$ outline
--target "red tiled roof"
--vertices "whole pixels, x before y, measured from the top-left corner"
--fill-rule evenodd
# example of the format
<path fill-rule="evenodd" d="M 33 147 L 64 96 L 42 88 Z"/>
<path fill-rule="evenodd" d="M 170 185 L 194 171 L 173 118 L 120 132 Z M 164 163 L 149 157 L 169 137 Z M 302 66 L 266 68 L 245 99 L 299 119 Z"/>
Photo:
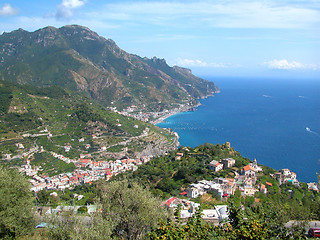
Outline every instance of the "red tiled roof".
<path fill-rule="evenodd" d="M 271 186 L 272 186 L 272 183 L 268 182 L 266 182 L 266 185 Z"/>
<path fill-rule="evenodd" d="M 253 170 L 254 172 L 254 168 L 252 166 L 248 165 L 247 165 L 242 169 L 245 171 Z"/>
<path fill-rule="evenodd" d="M 82 163 L 91 163 L 92 162 L 91 159 L 80 159 L 79 162 Z"/>
<path fill-rule="evenodd" d="M 175 200 L 177 199 L 174 197 L 172 197 L 166 201 L 165 203 L 169 208 L 170 206 L 170 204 Z"/>
<path fill-rule="evenodd" d="M 180 195 L 187 195 L 187 192 L 185 191 L 180 193 L 178 194 Z"/>

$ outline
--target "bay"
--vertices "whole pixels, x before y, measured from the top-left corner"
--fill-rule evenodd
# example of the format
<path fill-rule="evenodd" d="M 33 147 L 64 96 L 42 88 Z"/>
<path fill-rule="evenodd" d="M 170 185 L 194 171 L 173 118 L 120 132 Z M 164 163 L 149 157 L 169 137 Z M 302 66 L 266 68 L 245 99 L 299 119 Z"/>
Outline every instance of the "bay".
<path fill-rule="evenodd" d="M 215 82 L 222 92 L 199 102 L 203 105 L 198 107 L 196 111 L 180 113 L 167 118 L 164 122 L 156 125 L 165 128 L 171 128 L 180 135 L 180 145 L 194 147 L 206 142 L 215 144 L 229 142 L 232 146 L 244 156 L 252 159 L 256 158 L 258 162 L 276 169 L 288 168 L 297 174 L 297 179 L 304 182 L 317 181 L 316 172 L 320 173 L 320 81 L 307 79 L 296 80 L 288 79 L 255 79 L 233 78 L 216 78 L 212 79 L 206 78 Z"/>

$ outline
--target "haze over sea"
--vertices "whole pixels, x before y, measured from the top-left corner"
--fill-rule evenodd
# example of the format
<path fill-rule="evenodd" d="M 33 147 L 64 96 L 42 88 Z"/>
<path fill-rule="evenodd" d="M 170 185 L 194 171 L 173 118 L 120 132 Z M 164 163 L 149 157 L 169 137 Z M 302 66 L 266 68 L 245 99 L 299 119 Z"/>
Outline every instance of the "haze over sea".
<path fill-rule="evenodd" d="M 298 180 L 304 182 L 317 181 L 316 171 L 320 173 L 320 80 L 302 79 L 298 80 L 286 79 L 260 79 L 228 78 L 216 78 L 212 79 L 206 78 L 215 82 L 222 92 L 212 97 L 201 100 L 201 104 L 195 112 L 179 113 L 168 118 L 157 126 L 165 128 L 171 128 L 179 134 L 181 145 L 193 147 L 207 142 L 212 144 L 230 142 L 232 146 L 244 156 L 252 160 L 256 158 L 258 162 L 276 169 L 288 168 L 297 174 Z"/>

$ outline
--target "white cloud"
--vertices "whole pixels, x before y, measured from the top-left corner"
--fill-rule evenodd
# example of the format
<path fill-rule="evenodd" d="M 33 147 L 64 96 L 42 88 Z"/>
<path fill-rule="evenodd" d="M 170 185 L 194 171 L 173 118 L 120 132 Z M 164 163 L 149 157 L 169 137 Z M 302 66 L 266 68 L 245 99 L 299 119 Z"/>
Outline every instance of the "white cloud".
<path fill-rule="evenodd" d="M 147 23 L 155 25 L 166 25 L 170 24 L 176 27 L 187 27 L 191 25 L 210 27 L 239 28 L 303 28 L 313 26 L 320 23 L 320 9 L 312 8 L 306 5 L 281 5 L 276 1 L 257 1 L 230 1 L 226 2 L 220 1 L 199 1 L 177 2 L 168 1 L 126 2 L 113 3 L 105 5 L 100 11 L 89 13 L 90 16 L 111 20 L 140 23 Z"/>
<path fill-rule="evenodd" d="M 84 5 L 85 2 L 80 0 L 63 0 L 61 5 L 62 5 L 67 8 L 76 8 L 81 6 Z"/>
<path fill-rule="evenodd" d="M 263 64 L 267 66 L 267 67 L 271 69 L 290 70 L 307 69 L 311 69 L 315 70 L 318 69 L 318 66 L 314 64 L 303 64 L 296 61 L 293 61 L 289 62 L 288 60 L 284 59 L 280 60 L 274 59 L 275 60 L 268 61 Z"/>
<path fill-rule="evenodd" d="M 71 17 L 73 14 L 73 10 L 82 6 L 85 4 L 86 0 L 63 0 L 61 4 L 57 6 L 58 10 L 57 8 L 56 18 L 59 20 L 67 19 Z"/>
<path fill-rule="evenodd" d="M 12 7 L 10 4 L 7 3 L 3 5 L 0 9 L 0 16 L 5 16 L 3 17 L 10 16 L 18 14 L 18 10 Z"/>
<path fill-rule="evenodd" d="M 190 59 L 177 59 L 176 64 L 176 65 L 184 67 L 207 67 L 220 68 L 224 68 L 231 67 L 231 65 L 230 64 L 220 63 L 216 63 L 212 62 L 208 63 L 204 61 L 198 59 L 194 60 Z"/>

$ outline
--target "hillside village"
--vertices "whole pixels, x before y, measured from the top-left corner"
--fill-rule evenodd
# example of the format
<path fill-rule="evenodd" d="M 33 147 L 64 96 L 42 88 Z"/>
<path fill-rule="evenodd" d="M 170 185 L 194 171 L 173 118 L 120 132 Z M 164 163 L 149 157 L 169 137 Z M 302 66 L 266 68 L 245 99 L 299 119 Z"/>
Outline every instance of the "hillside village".
<path fill-rule="evenodd" d="M 19 167 L 19 171 L 23 173 L 30 178 L 29 181 L 32 184 L 31 191 L 38 192 L 45 190 L 57 194 L 51 191 L 64 191 L 67 189 L 71 190 L 76 186 L 80 186 L 84 184 L 91 184 L 96 181 L 108 181 L 114 176 L 128 172 L 133 172 L 139 169 L 139 166 L 146 164 L 156 156 L 145 155 L 135 158 L 128 157 L 123 152 L 121 158 L 112 160 L 101 160 L 96 157 L 104 152 L 108 152 L 108 147 L 102 145 L 97 149 L 98 155 L 94 153 L 82 153 L 76 158 L 71 158 L 66 156 L 72 148 L 73 143 L 67 143 L 61 146 L 65 154 L 52 151 L 46 151 L 43 146 L 38 146 L 28 149 L 21 143 L 17 143 L 15 147 L 23 153 L 18 155 L 25 159 L 25 163 Z M 211 180 L 207 180 L 203 179 L 196 182 L 192 183 L 176 196 L 173 196 L 162 203 L 168 208 L 175 209 L 179 206 L 183 206 L 180 212 L 181 219 L 187 219 L 194 215 L 200 204 L 196 199 L 200 199 L 207 194 L 211 194 L 218 197 L 222 202 L 214 208 L 209 208 L 203 210 L 203 218 L 207 221 L 217 224 L 228 217 L 227 210 L 226 200 L 238 190 L 243 197 L 255 197 L 257 192 L 267 194 L 269 187 L 276 183 L 258 181 L 258 179 L 264 175 L 262 166 L 255 160 L 239 168 L 234 168 L 238 160 L 231 157 L 227 157 L 219 160 L 212 160 L 203 166 L 214 174 L 218 174 L 232 170 L 234 177 L 216 177 Z M 48 152 L 52 157 L 69 165 L 71 164 L 75 167 L 72 172 L 63 172 L 59 174 L 50 176 L 46 175 L 42 165 L 33 165 L 33 158 L 34 154 Z M 291 183 L 296 186 L 300 185 L 296 175 L 288 169 L 282 169 L 271 174 L 270 177 L 275 180 L 278 185 Z M 184 147 L 182 151 L 176 151 L 174 161 L 178 162 L 187 157 L 190 152 L 190 148 Z M 33 137 L 45 136 L 49 139 L 55 137 L 47 129 L 35 135 L 25 134 L 23 136 L 28 138 Z M 309 190 L 315 191 L 319 191 L 319 187 L 317 183 L 308 183 Z M 86 138 L 78 138 L 77 142 L 84 145 L 85 148 L 90 148 L 87 143 Z M 146 128 L 141 135 L 133 138 L 142 138 L 147 137 L 150 129 Z M 4 160 L 8 161 L 18 157 L 6 153 Z M 224 146 L 228 151 L 232 152 L 231 144 L 227 142 Z M 63 211 L 62 206 L 58 210 L 50 207 L 49 212 L 56 212 Z M 91 205 L 87 205 L 88 212 L 94 211 Z M 97 139 L 97 136 L 93 134 L 90 138 Z M 259 202 L 259 197 L 254 199 Z M 121 143 L 124 147 L 126 143 Z M 79 209 L 79 205 L 74 209 Z"/>
<path fill-rule="evenodd" d="M 138 166 L 149 161 L 154 155 L 144 155 L 138 154 L 136 158 L 127 157 L 127 153 L 128 149 L 126 145 L 135 140 L 148 137 L 150 132 L 148 127 L 142 131 L 141 135 L 132 137 L 127 140 L 111 145 L 101 145 L 97 150 L 90 153 L 82 151 L 79 155 L 79 157 L 71 158 L 66 156 L 72 148 L 73 143 L 66 143 L 59 148 L 65 150 L 58 153 L 52 151 L 48 151 L 42 146 L 37 145 L 31 148 L 27 148 L 21 143 L 16 143 L 15 145 L 20 154 L 12 156 L 11 154 L 3 154 L 3 161 L 8 162 L 20 160 L 25 163 L 21 165 L 18 169 L 27 176 L 31 177 L 30 182 L 32 186 L 31 190 L 37 192 L 45 189 L 48 190 L 58 190 L 71 189 L 75 186 L 82 184 L 91 183 L 98 180 L 108 180 L 112 177 L 129 170 L 135 171 Z M 48 153 L 54 158 L 65 163 L 70 166 L 71 164 L 75 169 L 71 172 L 63 172 L 60 174 L 52 176 L 47 176 L 45 173 L 43 163 L 36 165 L 33 164 L 34 156 L 37 153 Z M 46 129 L 38 134 L 23 134 L 23 138 L 35 138 L 41 136 L 45 136 L 50 140 L 54 135 Z M 118 146 L 118 145 L 122 146 L 123 151 L 110 154 L 108 150 L 111 147 Z M 77 140 L 78 144 L 82 144 L 87 150 L 92 146 L 86 143 L 85 138 L 81 138 Z M 105 160 L 101 160 L 101 155 L 106 156 L 107 153 L 114 157 L 119 157 L 118 159 L 110 160 L 105 156 Z M 94 140 L 98 140 L 99 136 L 93 135 L 89 137 Z M 133 128 L 139 128 L 136 124 Z"/>
<path fill-rule="evenodd" d="M 138 170 L 139 166 L 147 163 L 155 156 L 151 155 L 138 155 L 132 158 L 127 156 L 128 149 L 126 145 L 133 141 L 146 138 L 151 134 L 150 129 L 148 127 L 143 130 L 141 134 L 110 145 L 99 144 L 95 151 L 87 151 L 92 147 L 88 142 L 86 137 L 79 138 L 70 143 L 68 142 L 59 146 L 61 150 L 59 152 L 51 151 L 47 151 L 44 146 L 40 146 L 36 145 L 30 148 L 26 148 L 22 143 L 16 143 L 16 147 L 20 153 L 19 155 L 4 154 L 4 161 L 10 161 L 16 159 L 25 159 L 23 164 L 19 167 L 19 171 L 30 177 L 31 190 L 37 192 L 44 190 L 52 190 L 63 191 L 67 189 L 71 190 L 76 186 L 92 183 L 99 180 L 106 181 L 119 174 Z M 212 160 L 203 166 L 214 174 L 220 174 L 226 170 L 230 171 L 232 168 L 233 177 L 216 177 L 211 180 L 207 180 L 203 179 L 191 184 L 187 187 L 178 195 L 170 198 L 164 203 L 168 208 L 175 208 L 178 206 L 177 201 L 183 202 L 182 206 L 184 206 L 181 213 L 181 218 L 187 218 L 193 215 L 200 204 L 191 201 L 191 199 L 196 199 L 208 193 L 212 193 L 217 196 L 223 201 L 227 200 L 230 196 L 234 195 L 236 190 L 240 191 L 242 196 L 254 197 L 258 191 L 266 195 L 273 183 L 267 181 L 257 183 L 258 178 L 264 175 L 263 169 L 256 160 L 239 168 L 234 168 L 238 160 L 231 157 L 227 157 L 219 160 Z M 45 174 L 44 166 L 33 164 L 35 153 L 48 153 L 53 158 L 73 166 L 72 172 L 61 172 L 60 174 L 49 176 Z M 296 174 L 287 169 L 282 169 L 274 173 L 270 174 L 271 178 L 276 180 L 278 185 L 289 183 L 299 186 Z M 220 213 L 218 209 L 205 210 L 204 214 L 204 218 L 209 221 L 218 222 L 226 218 L 224 205 L 220 205 Z M 45 137 L 49 140 L 56 137 L 46 128 L 38 133 L 29 134 L 27 133 L 21 135 L 25 138 L 30 138 Z M 75 142 L 87 150 L 79 153 L 78 157 L 68 157 L 69 152 L 72 150 Z M 183 148 L 183 151 L 177 151 L 173 160 L 178 162 L 187 157 L 190 151 L 189 148 Z M 117 145 L 121 145 L 122 151 L 117 153 L 112 153 L 109 156 L 117 157 L 111 160 L 102 160 L 110 154 L 109 149 Z M 319 187 L 317 183 L 308 183 L 309 189 L 315 191 L 319 191 Z M 99 141 L 100 137 L 99 133 L 90 135 L 91 140 Z M 231 144 L 227 142 L 224 147 L 232 154 Z M 117 119 L 117 126 L 121 128 L 121 123 Z M 175 137 L 176 145 L 178 141 L 178 136 L 173 134 Z M 139 128 L 138 124 L 133 126 L 133 128 Z M 128 114 L 120 113 L 128 117 Z M 187 204 L 183 201 L 189 201 Z"/>
<path fill-rule="evenodd" d="M 225 203 L 230 196 L 234 195 L 236 190 L 240 191 L 242 197 L 255 197 L 257 192 L 267 195 L 268 191 L 268 187 L 272 187 L 275 184 L 279 185 L 286 184 L 291 184 L 299 188 L 300 184 L 295 173 L 290 171 L 289 169 L 281 169 L 269 176 L 276 181 L 276 183 L 266 182 L 257 184 L 257 180 L 264 175 L 262 166 L 259 166 L 255 158 L 254 161 L 243 167 L 238 171 L 234 171 L 235 174 L 235 178 L 227 178 L 217 177 L 210 181 L 204 179 L 192 184 L 179 194 L 181 197 L 172 197 L 165 201 L 163 204 L 169 208 L 176 209 L 181 207 L 180 215 L 181 219 L 186 219 L 192 216 L 200 205 L 200 204 L 193 201 L 200 198 L 204 195 L 209 193 L 215 195 Z M 202 216 L 204 220 L 217 224 L 227 218 L 228 218 L 227 209 L 227 205 L 220 204 L 211 209 L 204 209 L 202 212 Z M 211 171 L 217 173 L 217 172 L 232 168 L 235 164 L 236 160 L 232 158 L 225 158 L 218 161 L 212 160 L 207 166 Z M 314 191 L 319 192 L 319 183 L 308 183 L 308 187 L 309 191 Z M 178 152 L 174 160 L 179 161 L 184 155 L 184 153 Z M 230 143 L 226 143 L 226 147 L 230 148 Z M 255 202 L 259 202 L 259 198 L 255 198 Z M 188 151 L 188 147 L 183 149 Z"/>
<path fill-rule="evenodd" d="M 64 173 L 51 177 L 41 174 L 41 166 L 33 168 L 30 164 L 30 160 L 27 160 L 25 165 L 21 166 L 19 169 L 19 171 L 33 178 L 29 181 L 32 185 L 31 190 L 35 192 L 43 190 L 60 190 L 71 189 L 75 186 L 83 184 L 92 184 L 92 182 L 100 180 L 104 180 L 108 181 L 111 177 L 130 170 L 135 171 L 139 165 L 147 162 L 151 159 L 145 155 L 139 159 L 125 159 L 113 161 L 101 161 L 95 162 L 91 160 L 91 154 L 82 156 L 77 160 L 74 160 L 66 158 L 62 155 L 51 152 L 54 157 L 58 158 L 63 161 L 72 162 L 77 168 L 73 172 L 69 173 Z M 86 158 L 80 158 L 85 156 Z"/>
<path fill-rule="evenodd" d="M 266 181 L 266 184 L 256 184 L 258 177 L 263 175 L 262 173 L 263 169 L 258 164 L 256 160 L 252 161 L 254 162 L 243 167 L 240 172 L 235 172 L 236 176 L 233 178 L 216 178 L 212 181 L 202 180 L 197 183 L 191 184 L 189 188 L 186 189 L 185 195 L 190 198 L 196 198 L 210 191 L 215 192 L 221 198 L 226 198 L 231 195 L 233 195 L 236 189 L 240 190 L 242 196 L 254 196 L 256 192 L 260 191 L 265 194 L 267 193 L 267 186 L 272 186 L 272 183 Z M 292 172 L 288 169 L 282 169 L 275 173 L 276 174 L 271 174 L 271 177 L 275 178 L 279 185 L 286 183 L 291 183 L 294 185 L 299 186 L 299 182 L 296 178 L 296 174 Z M 213 171 L 217 172 L 223 169 L 227 169 L 231 167 L 235 164 L 236 160 L 230 158 L 222 159 L 220 163 L 214 160 L 207 166 Z"/>

